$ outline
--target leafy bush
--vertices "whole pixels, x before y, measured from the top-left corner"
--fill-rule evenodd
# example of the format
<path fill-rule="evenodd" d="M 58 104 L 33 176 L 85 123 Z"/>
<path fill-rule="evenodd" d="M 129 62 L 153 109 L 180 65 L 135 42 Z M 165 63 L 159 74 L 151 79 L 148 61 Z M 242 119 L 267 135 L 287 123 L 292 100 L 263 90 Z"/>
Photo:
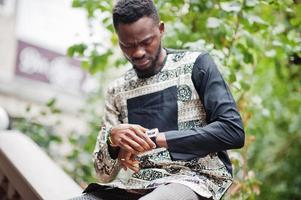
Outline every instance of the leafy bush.
<path fill-rule="evenodd" d="M 301 177 L 298 173 L 301 164 L 298 154 L 301 142 L 300 138 L 301 104 L 301 79 L 300 75 L 301 43 L 300 29 L 301 25 L 301 6 L 300 1 L 284 0 L 238 0 L 234 1 L 220 0 L 211 1 L 201 0 L 157 0 L 156 2 L 161 18 L 165 22 L 166 28 L 164 46 L 174 48 L 207 49 L 214 56 L 230 86 L 242 115 L 247 135 L 247 144 L 245 148 L 239 151 L 235 151 L 233 159 L 235 170 L 236 183 L 230 191 L 230 198 L 245 199 L 297 199 L 301 198 Z M 73 0 L 73 6 L 77 8 L 84 8 L 87 12 L 87 17 L 91 22 L 95 20 L 106 27 L 110 33 L 110 48 L 101 53 L 97 53 L 97 42 L 92 45 L 86 44 L 85 49 L 78 52 L 74 46 L 69 49 L 69 56 L 80 55 L 83 60 L 83 67 L 93 73 L 105 70 L 113 65 L 117 66 L 124 63 L 114 59 L 120 55 L 117 45 L 117 37 L 114 33 L 111 20 L 112 1 L 90 0 Z M 104 14 L 102 18 L 97 17 L 100 10 Z"/>
<path fill-rule="evenodd" d="M 234 172 L 235 182 L 224 199 L 301 199 L 301 176 L 299 172 L 301 165 L 299 157 L 301 142 L 301 73 L 300 67 L 301 61 L 301 4 L 299 0 L 222 0 L 207 1 L 203 0 L 157 0 L 156 3 L 166 27 L 164 46 L 174 48 L 206 49 L 211 52 L 230 86 L 242 115 L 246 131 L 246 145 L 242 150 L 234 151 L 231 155 L 234 166 Z M 112 66 L 125 66 L 125 60 L 121 58 L 117 37 L 113 29 L 111 18 L 112 1 L 92 0 L 73 0 L 73 7 L 85 9 L 90 23 L 102 25 L 107 28 L 109 39 L 106 44 L 91 40 L 89 44 L 82 43 L 71 46 L 68 50 L 68 55 L 80 58 L 84 69 L 94 74 L 103 73 Z M 87 111 L 92 118 L 89 122 L 91 126 L 91 134 L 82 138 L 71 138 L 71 142 L 74 146 L 74 152 L 68 157 L 68 161 L 78 170 L 71 173 L 78 182 L 93 181 L 92 167 L 91 163 L 76 159 L 83 153 L 87 156 L 91 153 L 94 146 L 97 127 L 100 123 L 100 115 L 93 113 L 93 109 Z M 96 99 L 102 99 L 96 95 Z"/>

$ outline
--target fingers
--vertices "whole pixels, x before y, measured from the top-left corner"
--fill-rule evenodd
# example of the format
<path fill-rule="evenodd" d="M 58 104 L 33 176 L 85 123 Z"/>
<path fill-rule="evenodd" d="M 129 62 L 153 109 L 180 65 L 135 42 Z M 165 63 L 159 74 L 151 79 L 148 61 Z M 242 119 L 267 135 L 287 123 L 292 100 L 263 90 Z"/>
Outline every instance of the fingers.
<path fill-rule="evenodd" d="M 133 154 L 138 154 L 139 152 L 140 151 L 136 150 L 126 143 L 122 141 L 120 143 L 121 150 L 122 149 L 129 152 Z"/>
<path fill-rule="evenodd" d="M 125 149 L 125 150 L 129 151 L 134 154 L 137 154 L 139 152 L 143 152 L 147 150 L 148 149 L 143 147 L 145 146 L 140 145 L 145 143 L 142 139 L 137 136 L 136 135 L 133 131 L 129 130 L 127 130 L 127 133 L 121 136 L 120 147 Z"/>
<path fill-rule="evenodd" d="M 124 161 L 120 163 L 122 163 L 122 168 L 125 170 L 130 169 L 134 171 L 134 172 L 138 172 L 139 170 L 139 164 L 137 163 L 138 164 L 134 163 L 136 164 L 130 163 L 128 163 Z"/>
<path fill-rule="evenodd" d="M 144 133 L 149 129 L 143 127 L 140 125 L 135 125 L 141 130 L 142 130 L 143 134 Z"/>
<path fill-rule="evenodd" d="M 122 129 L 120 127 L 116 127 L 116 129 L 112 129 L 111 136 L 113 139 L 114 137 L 114 143 L 121 148 L 131 152 L 132 153 L 140 152 L 144 151 L 144 148 L 139 144 L 144 142 L 142 140 L 142 139 L 137 136 L 136 136 L 135 132 L 129 129 L 130 128 Z"/>
<path fill-rule="evenodd" d="M 118 158 L 122 165 L 122 168 L 125 170 L 127 170 L 127 167 L 121 163 L 124 161 L 125 161 L 125 157 L 126 151 L 125 151 L 121 149 L 119 152 L 118 157 Z"/>
<path fill-rule="evenodd" d="M 134 155 L 128 152 L 127 151 L 124 157 L 126 161 L 130 161 L 131 159 L 131 155 Z M 133 159 L 133 161 L 134 161 L 134 160 Z"/>
<path fill-rule="evenodd" d="M 136 161 L 123 159 L 121 161 L 122 165 L 126 168 L 128 168 L 136 172 L 140 171 L 139 170 L 139 162 L 135 160 Z"/>
<path fill-rule="evenodd" d="M 132 127 L 130 130 L 126 130 L 122 132 L 124 133 L 120 136 L 119 144 L 120 142 L 120 147 L 125 149 L 133 153 L 133 154 L 137 154 L 137 152 L 142 152 L 147 151 L 155 147 L 155 145 L 141 130 L 137 129 L 136 129 Z"/>
<path fill-rule="evenodd" d="M 156 146 L 151 140 L 145 133 L 148 129 L 145 128 L 139 125 L 135 125 L 130 128 L 136 133 L 136 135 L 140 138 L 140 142 L 139 144 L 143 147 L 145 151 L 155 148 Z"/>
<path fill-rule="evenodd" d="M 134 164 L 134 166 L 131 162 L 130 164 L 126 164 L 126 167 L 134 171 L 134 172 L 138 172 L 139 170 L 139 164 Z"/>
<path fill-rule="evenodd" d="M 122 149 L 119 153 L 119 159 L 121 163 L 124 170 L 128 170 L 126 169 L 128 168 L 136 172 L 140 171 L 139 170 L 139 162 L 133 158 L 135 158 L 135 155 L 132 154 L 123 150 Z"/>
<path fill-rule="evenodd" d="M 152 149 L 156 147 L 156 146 L 151 140 L 145 133 L 147 129 L 139 125 L 131 124 L 121 124 L 116 126 L 112 129 L 111 136 L 114 141 L 114 144 L 134 154 L 138 154 L 138 152 L 144 152 Z"/>
<path fill-rule="evenodd" d="M 146 151 L 150 150 L 156 147 L 156 146 L 151 140 L 145 133 L 147 129 L 139 125 L 131 125 L 130 128 L 131 132 L 130 135 L 134 141 L 138 144 Z M 141 150 L 140 151 L 141 153 Z"/>

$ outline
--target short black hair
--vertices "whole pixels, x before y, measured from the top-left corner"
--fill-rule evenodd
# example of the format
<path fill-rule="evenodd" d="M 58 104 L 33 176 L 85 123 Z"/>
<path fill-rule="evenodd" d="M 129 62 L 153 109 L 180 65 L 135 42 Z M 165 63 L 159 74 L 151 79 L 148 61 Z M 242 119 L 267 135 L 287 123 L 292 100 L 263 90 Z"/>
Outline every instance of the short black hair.
<path fill-rule="evenodd" d="M 137 21 L 141 18 L 146 16 L 149 17 L 153 18 L 155 22 L 159 22 L 159 16 L 156 8 L 154 4 L 153 0 L 118 0 L 113 10 L 113 23 L 116 30 L 117 26 L 121 23 L 125 24 L 129 24 Z"/>

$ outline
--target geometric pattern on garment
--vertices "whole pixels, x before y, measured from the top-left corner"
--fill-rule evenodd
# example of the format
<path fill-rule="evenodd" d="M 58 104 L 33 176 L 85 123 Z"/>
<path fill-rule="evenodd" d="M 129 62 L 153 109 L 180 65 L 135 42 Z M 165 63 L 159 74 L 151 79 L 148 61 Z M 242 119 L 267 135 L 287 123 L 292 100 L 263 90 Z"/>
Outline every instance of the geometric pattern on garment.
<path fill-rule="evenodd" d="M 134 70 L 130 70 L 121 78 L 116 81 L 108 90 L 107 109 L 105 125 L 109 127 L 120 123 L 138 122 L 139 124 L 146 125 L 142 118 L 146 117 L 148 121 L 146 128 L 160 127 L 161 131 L 166 129 L 173 130 L 185 130 L 206 125 L 206 115 L 205 110 L 191 79 L 192 68 L 200 52 L 190 52 L 168 53 L 165 64 L 162 70 L 154 76 L 143 79 L 138 78 Z M 204 157 L 193 157 L 189 160 L 184 160 L 178 161 L 172 159 L 170 153 L 164 148 L 158 148 L 139 156 L 141 171 L 134 173 L 121 169 L 117 177 L 111 183 L 101 183 L 99 184 L 128 189 L 138 189 L 140 190 L 154 188 L 160 185 L 168 183 L 180 183 L 189 187 L 202 196 L 207 197 L 213 197 L 213 199 L 220 199 L 232 182 L 232 177 L 224 164 L 215 153 L 210 154 Z M 101 162 L 97 162 L 100 166 L 96 167 L 99 173 L 105 172 L 120 167 L 116 161 L 107 156 L 107 148 L 106 141 L 98 141 L 99 143 L 95 150 L 95 155 L 104 154 L 100 156 L 106 163 L 112 163 L 112 165 L 102 165 Z M 161 106 L 167 106 L 168 118 L 159 122 L 153 123 L 157 119 L 152 119 L 159 113 L 163 111 L 158 108 Z M 150 101 L 155 100 L 160 106 L 154 106 L 154 115 L 150 114 L 154 104 L 151 103 L 146 106 L 141 105 L 141 98 L 150 98 Z M 164 96 L 164 100 L 161 102 L 156 98 Z M 168 124 L 168 128 L 164 129 L 164 123 Z M 176 113 L 172 113 L 171 109 L 175 109 Z M 143 110 L 139 113 L 139 109 Z"/>

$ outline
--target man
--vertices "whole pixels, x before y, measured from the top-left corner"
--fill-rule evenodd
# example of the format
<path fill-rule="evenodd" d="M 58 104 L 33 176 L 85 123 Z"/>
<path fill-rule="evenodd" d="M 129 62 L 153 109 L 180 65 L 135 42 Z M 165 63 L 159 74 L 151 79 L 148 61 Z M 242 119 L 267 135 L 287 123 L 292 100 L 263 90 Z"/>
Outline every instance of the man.
<path fill-rule="evenodd" d="M 241 119 L 232 96 L 226 84 L 208 53 L 184 51 L 173 51 L 163 48 L 161 42 L 164 32 L 164 25 L 160 20 L 152 0 L 119 0 L 113 9 L 113 21 L 115 29 L 118 35 L 120 47 L 128 61 L 132 64 L 133 68 L 112 84 L 108 90 L 106 99 L 104 125 L 98 137 L 94 156 L 95 168 L 100 181 L 100 184 L 91 184 L 85 191 L 85 199 L 140 199 L 144 200 L 177 199 L 220 199 L 232 182 L 232 170 L 230 161 L 226 152 L 227 149 L 240 148 L 244 145 L 244 132 Z"/>

